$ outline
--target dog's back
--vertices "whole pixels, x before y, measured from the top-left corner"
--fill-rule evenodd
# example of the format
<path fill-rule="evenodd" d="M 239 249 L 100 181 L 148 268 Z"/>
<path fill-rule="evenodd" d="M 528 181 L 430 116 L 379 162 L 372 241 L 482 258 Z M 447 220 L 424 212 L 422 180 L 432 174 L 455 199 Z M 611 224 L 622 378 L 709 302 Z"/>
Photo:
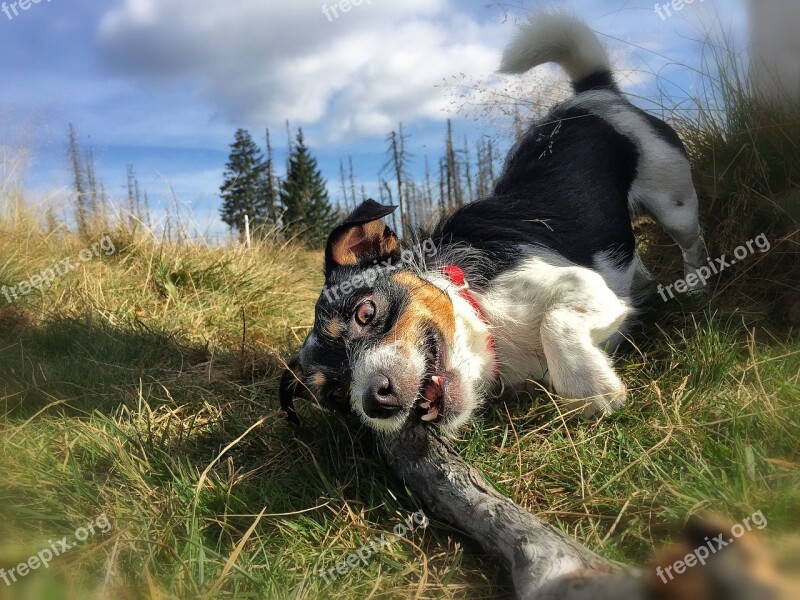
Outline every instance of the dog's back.
<path fill-rule="evenodd" d="M 580 108 L 557 108 L 542 122 L 532 126 L 510 154 L 491 197 L 464 207 L 442 225 L 441 232 L 445 239 L 449 235 L 489 254 L 494 265 L 502 270 L 514 267 L 527 248 L 551 251 L 575 264 L 597 269 L 596 256 L 606 253 L 617 267 L 627 268 L 634 256 L 635 243 L 627 199 L 635 175 L 638 155 L 634 144 L 602 119 Z"/>

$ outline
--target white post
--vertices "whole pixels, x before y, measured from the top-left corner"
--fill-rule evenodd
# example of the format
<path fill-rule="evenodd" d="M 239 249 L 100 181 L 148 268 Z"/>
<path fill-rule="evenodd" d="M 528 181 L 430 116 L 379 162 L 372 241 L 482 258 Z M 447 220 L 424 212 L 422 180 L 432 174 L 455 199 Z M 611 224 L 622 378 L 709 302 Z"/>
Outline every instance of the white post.
<path fill-rule="evenodd" d="M 249 250 L 251 246 L 250 225 L 249 216 L 245 214 L 245 225 L 246 245 Z"/>

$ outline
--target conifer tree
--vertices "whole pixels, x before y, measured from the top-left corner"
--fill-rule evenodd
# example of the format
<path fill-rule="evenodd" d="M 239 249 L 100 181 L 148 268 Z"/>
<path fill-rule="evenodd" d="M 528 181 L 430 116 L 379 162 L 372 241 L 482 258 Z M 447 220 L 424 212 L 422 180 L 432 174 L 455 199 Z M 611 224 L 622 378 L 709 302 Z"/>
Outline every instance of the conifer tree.
<path fill-rule="evenodd" d="M 259 148 L 249 133 L 243 129 L 237 129 L 224 175 L 224 182 L 220 189 L 223 205 L 220 211 L 222 221 L 241 235 L 245 232 L 245 215 L 249 216 L 251 222 L 258 224 L 266 222 L 269 215 L 269 200 L 266 196 L 267 165 Z"/>
<path fill-rule="evenodd" d="M 302 129 L 298 129 L 296 141 L 292 146 L 286 178 L 281 189 L 281 201 L 284 208 L 284 222 L 287 233 L 313 248 L 322 247 L 330 230 L 337 221 L 338 216 L 329 202 L 326 184 L 318 167 L 316 159 L 312 157 L 305 143 Z"/>

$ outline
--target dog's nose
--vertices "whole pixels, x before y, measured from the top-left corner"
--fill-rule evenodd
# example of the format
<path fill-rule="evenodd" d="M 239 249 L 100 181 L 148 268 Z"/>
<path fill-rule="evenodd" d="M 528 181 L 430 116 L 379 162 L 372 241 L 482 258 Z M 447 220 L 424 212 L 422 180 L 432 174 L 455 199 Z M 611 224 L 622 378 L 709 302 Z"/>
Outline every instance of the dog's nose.
<path fill-rule="evenodd" d="M 382 419 L 390 417 L 399 411 L 402 407 L 394 386 L 392 381 L 388 376 L 379 373 L 373 375 L 369 378 L 363 398 L 363 406 L 365 414 L 371 418 L 378 418 Z"/>

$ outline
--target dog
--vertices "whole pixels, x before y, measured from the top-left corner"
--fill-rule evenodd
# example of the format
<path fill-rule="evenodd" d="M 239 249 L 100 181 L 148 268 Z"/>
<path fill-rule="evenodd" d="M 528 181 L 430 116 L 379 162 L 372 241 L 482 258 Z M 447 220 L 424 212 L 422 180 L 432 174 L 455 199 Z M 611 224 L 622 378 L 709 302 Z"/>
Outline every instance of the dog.
<path fill-rule="evenodd" d="M 466 423 L 491 392 L 537 380 L 551 387 L 567 410 L 588 417 L 608 415 L 625 405 L 626 389 L 606 352 L 620 341 L 636 312 L 638 286 L 652 278 L 637 255 L 632 220 L 645 214 L 661 225 L 682 250 L 685 275 L 695 291 L 703 288 L 707 280 L 696 276 L 708 259 L 698 218 L 698 204 L 685 148 L 673 128 L 631 104 L 616 85 L 606 51 L 586 24 L 564 14 L 544 14 L 530 19 L 504 51 L 500 72 L 520 74 L 548 61 L 558 63 L 571 79 L 574 95 L 530 127 L 509 154 L 491 196 L 463 206 L 411 240 L 411 246 L 435 251 L 411 252 L 382 220 L 396 208 L 367 200 L 329 234 L 325 252 L 325 287 L 316 305 L 314 327 L 281 379 L 280 403 L 290 420 L 298 422 L 292 399 L 300 396 L 332 409 L 355 413 L 372 430 L 389 435 L 414 418 L 434 425 L 450 435 Z"/>

